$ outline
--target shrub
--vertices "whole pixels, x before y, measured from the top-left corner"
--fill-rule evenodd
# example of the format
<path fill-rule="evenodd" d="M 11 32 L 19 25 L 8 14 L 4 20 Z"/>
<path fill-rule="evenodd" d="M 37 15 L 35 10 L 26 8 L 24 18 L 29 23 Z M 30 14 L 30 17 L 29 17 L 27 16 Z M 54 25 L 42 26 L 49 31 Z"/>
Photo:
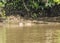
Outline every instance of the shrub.
<path fill-rule="evenodd" d="M 19 11 L 19 13 L 21 13 L 21 15 L 24 15 L 25 16 L 25 15 L 28 15 L 31 16 L 31 14 L 38 14 L 36 16 L 34 15 L 34 17 L 37 17 L 38 15 L 40 15 L 40 12 L 41 12 L 41 15 L 45 16 L 49 14 L 51 8 L 54 7 L 55 5 L 59 5 L 60 4 L 60 0 L 9 0 L 9 1 L 7 1 L 7 3 L 5 4 L 5 9 L 8 9 L 6 10 L 6 13 L 8 15 L 7 13 L 12 14 L 12 13 L 15 13 L 16 10 L 18 12 Z M 24 14 L 21 13 L 21 12 L 23 12 Z M 20 12 L 20 11 L 22 11 Z M 10 13 L 10 12 L 12 12 Z M 49 12 L 48 11 L 49 11 Z M 26 13 L 26 14 L 25 14 Z"/>
<path fill-rule="evenodd" d="M 5 17 L 5 12 L 4 8 L 6 3 L 6 0 L 0 0 L 0 10 L 1 14 L 0 15 L 1 17 Z"/>

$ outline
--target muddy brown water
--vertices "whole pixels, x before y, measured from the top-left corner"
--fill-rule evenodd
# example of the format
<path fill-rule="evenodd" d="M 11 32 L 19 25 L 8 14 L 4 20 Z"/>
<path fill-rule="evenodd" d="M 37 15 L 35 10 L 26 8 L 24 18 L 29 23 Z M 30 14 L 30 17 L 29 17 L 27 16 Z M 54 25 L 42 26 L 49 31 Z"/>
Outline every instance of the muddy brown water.
<path fill-rule="evenodd" d="M 45 24 L 40 24 L 42 25 L 37 25 L 29 27 L 21 27 L 17 26 L 13 27 L 14 26 L 10 27 L 11 26 L 7 27 L 2 27 L 4 28 L 0 27 L 0 43 L 60 43 L 60 24 L 58 25 L 53 25 L 49 24 L 51 25 L 47 24 L 49 25 Z M 1 30 L 2 30 L 2 31 L 1 32 Z M 2 34 L 2 35 L 1 36 L 1 34 Z M 1 41 L 1 39 L 2 39 L 2 40 Z"/>

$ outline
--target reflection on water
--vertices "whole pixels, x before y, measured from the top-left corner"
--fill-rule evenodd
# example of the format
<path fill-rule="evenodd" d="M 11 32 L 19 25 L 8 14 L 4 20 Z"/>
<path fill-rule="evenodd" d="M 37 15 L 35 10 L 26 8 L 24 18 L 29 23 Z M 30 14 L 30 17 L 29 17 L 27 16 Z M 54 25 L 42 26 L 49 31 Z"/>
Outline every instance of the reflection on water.
<path fill-rule="evenodd" d="M 4 27 L 0 27 L 0 43 L 6 43 L 6 31 Z"/>
<path fill-rule="evenodd" d="M 54 32 L 54 43 L 60 43 L 60 29 L 56 30 Z"/>
<path fill-rule="evenodd" d="M 60 29 L 54 28 L 52 26 L 45 26 L 45 25 L 44 26 L 43 25 L 40 26 L 40 25 L 32 26 L 32 27 L 9 27 L 8 28 L 6 27 L 2 29 L 2 30 L 4 30 L 4 31 L 0 31 L 1 34 L 3 32 L 4 35 L 0 34 L 0 37 L 4 36 L 3 37 L 6 37 L 6 38 L 4 38 L 4 40 L 2 40 L 0 43 L 5 43 L 5 42 L 1 42 L 5 40 L 6 41 L 6 43 L 60 43 Z M 6 33 L 4 33 L 5 31 Z M 1 29 L 0 29 L 1 30 Z M 2 35 L 2 36 L 1 35 Z M 1 39 L 1 38 L 0 39 Z M 6 39 L 6 40 L 5 39 Z"/>
<path fill-rule="evenodd" d="M 47 29 L 45 34 L 46 38 L 45 43 L 52 43 L 53 42 L 53 38 L 52 40 L 53 36 L 52 38 L 53 34 L 53 30 L 51 29 Z"/>
<path fill-rule="evenodd" d="M 34 26 L 32 27 L 21 27 L 11 28 L 7 28 L 7 36 L 6 34 L 7 38 L 7 41 L 5 42 L 10 43 L 59 43 L 60 41 L 59 42 L 60 38 L 59 40 L 60 36 L 59 34 L 60 34 L 59 30 L 60 32 L 60 30 L 51 28 L 45 28 L 47 27 L 43 28 L 42 26 L 42 28 L 39 26 Z"/>

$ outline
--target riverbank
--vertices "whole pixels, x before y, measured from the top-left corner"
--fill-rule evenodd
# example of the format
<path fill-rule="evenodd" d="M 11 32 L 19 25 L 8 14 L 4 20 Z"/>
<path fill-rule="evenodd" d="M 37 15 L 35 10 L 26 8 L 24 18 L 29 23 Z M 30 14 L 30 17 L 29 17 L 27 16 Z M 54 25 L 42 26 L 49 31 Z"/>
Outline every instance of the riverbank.
<path fill-rule="evenodd" d="M 9 16 L 4 20 L 2 21 L 4 22 L 0 22 L 0 27 L 4 26 L 5 27 L 29 27 L 37 25 L 44 27 L 44 26 L 47 27 L 45 26 L 50 27 L 60 27 L 59 24 L 60 26 L 60 20 L 59 19 L 60 17 L 48 17 L 50 18 L 46 17 L 38 18 L 36 19 L 38 20 L 30 18 L 28 19 L 18 16 Z"/>
<path fill-rule="evenodd" d="M 60 29 L 60 23 L 58 22 L 53 22 L 41 21 L 28 19 L 24 19 L 19 17 L 11 16 L 10 17 L 6 17 L 8 18 L 2 22 L 0 22 L 0 30 L 1 30 L 0 34 L 3 34 L 1 35 L 0 35 L 1 39 L 0 40 L 3 39 L 5 39 L 0 42 L 1 43 L 1 42 L 4 43 L 50 43 L 53 42 L 53 43 L 57 42 L 55 43 L 60 42 L 59 40 L 60 38 L 60 34 L 59 36 L 60 32 L 59 33 Z M 33 24 L 33 25 L 32 26 L 32 24 Z"/>

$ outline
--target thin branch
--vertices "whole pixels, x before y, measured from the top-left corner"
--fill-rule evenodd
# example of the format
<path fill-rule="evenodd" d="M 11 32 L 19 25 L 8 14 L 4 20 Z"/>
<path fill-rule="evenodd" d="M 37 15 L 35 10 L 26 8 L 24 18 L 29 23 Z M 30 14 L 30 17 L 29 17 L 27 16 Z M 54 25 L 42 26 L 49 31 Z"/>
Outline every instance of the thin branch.
<path fill-rule="evenodd" d="M 26 10 L 29 11 L 30 11 L 27 7 L 24 1 L 25 0 L 23 0 L 23 4 Z"/>

